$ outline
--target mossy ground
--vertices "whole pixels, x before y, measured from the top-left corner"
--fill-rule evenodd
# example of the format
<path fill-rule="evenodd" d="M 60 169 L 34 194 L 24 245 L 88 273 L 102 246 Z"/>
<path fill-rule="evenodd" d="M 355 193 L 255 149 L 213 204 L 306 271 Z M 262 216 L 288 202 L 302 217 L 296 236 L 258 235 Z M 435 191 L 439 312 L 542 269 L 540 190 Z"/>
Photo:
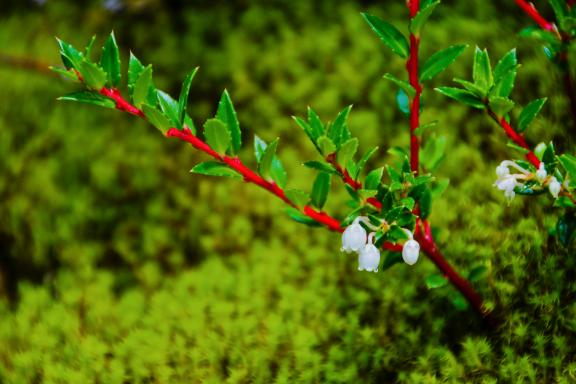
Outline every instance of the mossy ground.
<path fill-rule="evenodd" d="M 427 88 L 423 121 L 439 120 L 438 134 L 447 135 L 450 150 L 438 176 L 451 178 L 450 188 L 436 201 L 431 219 L 446 257 L 464 274 L 479 264 L 489 266 L 489 277 L 474 284 L 502 321 L 496 329 L 486 327 L 472 311 L 457 311 L 450 302 L 451 289 L 426 290 L 424 279 L 436 269 L 424 258 L 413 268 L 401 264 L 379 274 L 358 273 L 354 257 L 339 253 L 339 235 L 293 223 L 283 213 L 283 205 L 265 192 L 243 183 L 189 175 L 188 170 L 203 157 L 181 143 L 165 139 L 145 124 L 111 110 L 56 102 L 55 98 L 75 88 L 61 79 L 8 66 L 0 67 L 0 330 L 0 383 L 201 383 L 388 382 L 568 383 L 576 381 L 574 251 L 561 248 L 550 234 L 557 217 L 548 195 L 535 199 L 518 198 L 509 206 L 492 185 L 497 162 L 514 156 L 497 128 L 483 114 L 458 106 Z M 302 115 L 309 104 L 328 120 L 347 104 L 355 104 L 349 123 L 363 150 L 377 143 L 383 148 L 372 166 L 390 160 L 385 148 L 407 144 L 406 123 L 394 105 L 394 90 L 380 77 L 385 72 L 403 75 L 403 64 L 384 49 L 358 14 L 367 9 L 399 24 L 405 15 L 403 1 L 380 4 L 347 2 L 274 2 L 255 1 L 214 7 L 201 3 L 177 12 L 156 2 L 112 16 L 96 5 L 49 1 L 44 8 L 27 8 L 15 2 L 0 19 L 0 45 L 4 54 L 32 57 L 50 64 L 58 63 L 54 34 L 79 45 L 96 32 L 102 36 L 113 28 L 122 46 L 155 65 L 159 86 L 176 94 L 179 81 L 192 66 L 202 66 L 192 89 L 191 115 L 199 122 L 211 115 L 223 87 L 231 92 L 245 133 L 243 158 L 251 159 L 250 143 L 255 133 L 267 140 L 281 136 L 280 156 L 287 167 L 291 186 L 306 187 L 312 173 L 299 164 L 315 154 L 289 115 Z M 513 35 L 527 23 L 511 3 L 446 1 L 426 28 L 422 48 L 424 56 L 450 44 L 463 43 L 488 47 L 493 60 L 517 45 L 522 67 L 513 97 L 522 102 L 549 95 L 545 115 L 528 132 L 530 142 L 554 140 L 563 151 L 573 148 L 560 77 L 535 44 Z M 434 85 L 448 84 L 452 77 L 469 77 L 472 48 Z M 335 194 L 326 210 L 342 215 L 346 212 L 344 192 Z"/>

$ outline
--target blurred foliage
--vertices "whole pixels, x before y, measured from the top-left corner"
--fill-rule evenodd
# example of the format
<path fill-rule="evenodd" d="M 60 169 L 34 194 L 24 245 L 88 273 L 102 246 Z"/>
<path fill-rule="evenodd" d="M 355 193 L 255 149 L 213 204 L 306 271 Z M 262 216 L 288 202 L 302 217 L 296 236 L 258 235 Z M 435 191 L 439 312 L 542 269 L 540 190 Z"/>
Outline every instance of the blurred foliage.
<path fill-rule="evenodd" d="M 436 269 L 425 259 L 412 268 L 401 265 L 381 274 L 358 274 L 355 260 L 339 253 L 339 235 L 301 226 L 282 216 L 283 205 L 265 192 L 236 181 L 225 182 L 187 173 L 203 157 L 176 141 L 163 140 L 154 128 L 121 113 L 54 101 L 72 87 L 60 79 L 12 65 L 0 66 L 0 319 L 0 382 L 15 383 L 334 382 L 483 382 L 572 382 L 576 381 L 574 250 L 564 250 L 548 235 L 556 223 L 549 196 L 527 200 L 517 198 L 509 208 L 493 186 L 495 165 L 510 155 L 500 131 L 483 115 L 426 90 L 423 121 L 439 120 L 438 132 L 447 135 L 450 155 L 438 173 L 451 178 L 451 186 L 437 202 L 430 217 L 445 255 L 465 274 L 480 264 L 489 266 L 488 279 L 477 284 L 490 306 L 497 307 L 503 323 L 497 330 L 486 329 L 473 312 L 457 312 L 448 301 L 453 292 L 447 287 L 428 292 L 424 279 Z M 393 86 L 381 78 L 386 71 L 404 77 L 404 66 L 378 43 L 359 13 L 366 10 L 405 26 L 405 2 L 331 2 L 199 1 L 187 7 L 182 1 L 131 0 L 118 12 L 107 11 L 99 1 L 47 1 L 43 6 L 8 0 L 0 4 L 0 44 L 2 55 L 57 65 L 56 35 L 79 45 L 114 28 L 122 47 L 129 47 L 146 62 L 154 62 L 159 86 L 176 94 L 181 80 L 194 66 L 201 66 L 191 92 L 192 117 L 202 120 L 213 114 L 222 88 L 230 90 L 249 142 L 255 132 L 268 142 L 280 134 L 283 138 L 279 153 L 296 188 L 314 174 L 299 163 L 314 156 L 313 149 L 289 115 L 302 115 L 309 104 L 324 117 L 333 116 L 346 105 L 354 103 L 349 126 L 360 139 L 362 152 L 375 143 L 384 148 L 407 144 L 406 121 L 394 106 Z M 513 96 L 523 103 L 538 97 L 549 96 L 545 111 L 528 132 L 530 142 L 555 140 L 561 151 L 571 150 L 574 141 L 564 127 L 569 116 L 560 77 L 535 42 L 516 38 L 515 33 L 529 23 L 510 3 L 445 1 L 424 31 L 423 57 L 451 44 L 468 43 L 489 48 L 496 58 L 516 46 L 522 66 Z M 434 83 L 440 85 L 469 73 L 472 48 Z M 329 201 L 326 211 L 339 213 L 343 198 Z M 377 163 L 387 156 L 382 149 Z"/>

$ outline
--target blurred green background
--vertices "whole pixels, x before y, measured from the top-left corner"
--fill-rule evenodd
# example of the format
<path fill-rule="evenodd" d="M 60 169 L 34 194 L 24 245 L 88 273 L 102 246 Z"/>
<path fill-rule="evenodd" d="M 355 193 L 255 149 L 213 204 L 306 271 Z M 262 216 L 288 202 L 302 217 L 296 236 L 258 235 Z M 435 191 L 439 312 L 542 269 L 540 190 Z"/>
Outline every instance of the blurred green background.
<path fill-rule="evenodd" d="M 192 86 L 190 112 L 198 124 L 214 114 L 220 93 L 226 87 L 232 95 L 244 132 L 245 148 L 240 156 L 254 164 L 251 148 L 254 133 L 268 141 L 282 136 L 279 154 L 289 173 L 289 186 L 308 188 L 313 173 L 299 164 L 317 155 L 289 116 L 304 115 L 309 104 L 327 121 L 347 104 L 355 104 L 349 122 L 363 152 L 376 143 L 382 147 L 372 167 L 390 160 L 386 148 L 407 145 L 407 123 L 395 106 L 393 88 L 381 77 L 386 71 L 404 77 L 404 65 L 380 43 L 359 15 L 362 10 L 376 14 L 406 30 L 405 1 L 229 1 L 137 0 L 115 1 L 1 1 L 0 14 L 0 382 L 5 383 L 421 383 L 535 383 L 576 381 L 575 251 L 562 249 L 551 235 L 557 218 L 550 196 L 533 199 L 518 198 L 509 206 L 493 186 L 495 165 L 516 155 L 506 146 L 503 134 L 482 113 L 462 107 L 427 89 L 422 121 L 440 120 L 437 134 L 448 136 L 449 154 L 438 176 L 451 178 L 450 188 L 436 201 L 431 219 L 444 254 L 464 275 L 475 266 L 488 265 L 489 277 L 474 284 L 502 319 L 498 329 L 487 329 L 472 311 L 460 311 L 451 305 L 452 289 L 427 290 L 423 280 L 436 269 L 424 256 L 413 268 L 402 264 L 380 274 L 357 273 L 356 257 L 339 253 L 339 235 L 299 225 L 286 217 L 282 203 L 263 191 L 237 181 L 189 175 L 189 168 L 206 158 L 180 142 L 166 139 L 141 121 L 113 110 L 55 101 L 78 87 L 44 70 L 60 63 L 54 35 L 81 47 L 96 33 L 99 44 L 114 29 L 126 63 L 129 48 L 145 63 L 154 63 L 157 86 L 177 96 L 181 81 L 192 67 L 201 66 Z M 423 58 L 451 44 L 468 43 L 471 48 L 432 85 L 450 85 L 452 77 L 470 78 L 473 45 L 489 48 L 493 61 L 515 46 L 522 66 L 513 97 L 522 104 L 537 97 L 550 96 L 543 115 L 527 133 L 530 143 L 553 140 L 561 151 L 572 150 L 573 140 L 560 76 L 536 42 L 517 38 L 517 31 L 530 24 L 511 1 L 445 1 L 426 27 L 421 49 Z M 335 193 L 326 210 L 342 217 L 347 211 L 341 186 L 334 182 Z M 536 1 L 546 15 L 552 14 L 545 1 Z"/>

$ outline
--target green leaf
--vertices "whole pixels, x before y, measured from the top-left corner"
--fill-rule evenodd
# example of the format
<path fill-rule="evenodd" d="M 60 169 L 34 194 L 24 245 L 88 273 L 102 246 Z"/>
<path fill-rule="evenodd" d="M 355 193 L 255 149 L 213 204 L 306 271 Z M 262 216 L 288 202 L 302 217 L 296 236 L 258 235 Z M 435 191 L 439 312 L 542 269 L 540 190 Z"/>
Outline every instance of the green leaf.
<path fill-rule="evenodd" d="M 347 119 L 353 105 L 349 105 L 340 112 L 331 126 L 328 132 L 328 137 L 333 141 L 335 145 L 339 148 L 342 143 L 349 139 L 350 135 L 347 125 Z"/>
<path fill-rule="evenodd" d="M 322 225 L 321 224 L 297 210 L 297 209 L 290 207 L 291 208 L 287 208 L 286 212 L 290 218 L 300 223 L 313 227 L 319 227 Z"/>
<path fill-rule="evenodd" d="M 107 97 L 103 96 L 96 92 L 86 91 L 81 91 L 79 92 L 71 93 L 67 95 L 58 98 L 58 100 L 70 101 L 74 101 L 96 105 L 109 108 L 115 108 L 115 102 Z"/>
<path fill-rule="evenodd" d="M 192 133 L 192 134 L 196 135 L 196 128 L 194 123 L 191 117 L 186 113 L 184 119 L 184 125 L 189 128 Z"/>
<path fill-rule="evenodd" d="M 274 182 L 281 188 L 285 188 L 287 181 L 287 174 L 281 163 L 280 159 L 276 156 L 274 156 L 274 158 L 272 162 L 271 171 L 271 177 Z"/>
<path fill-rule="evenodd" d="M 518 122 L 518 132 L 524 132 L 532 122 L 539 113 L 541 109 L 547 100 L 547 98 L 541 98 L 532 101 L 523 109 L 519 117 Z"/>
<path fill-rule="evenodd" d="M 576 181 L 576 156 L 574 156 L 570 154 L 564 154 L 559 156 L 558 155 L 558 159 L 568 174 L 571 181 Z"/>
<path fill-rule="evenodd" d="M 274 139 L 269 145 L 267 145 L 263 153 L 262 153 L 259 165 L 259 171 L 260 175 L 266 179 L 271 178 L 271 173 L 272 163 L 276 153 L 277 146 L 279 142 L 279 138 Z"/>
<path fill-rule="evenodd" d="M 76 68 L 74 69 L 79 69 L 80 64 L 83 60 L 83 56 L 82 53 L 75 49 L 71 44 L 67 43 L 60 39 L 56 38 L 60 49 L 60 53 L 63 63 L 67 69 Z"/>
<path fill-rule="evenodd" d="M 367 189 L 372 190 L 376 190 L 380 186 L 384 170 L 384 167 L 380 167 L 368 173 L 365 180 L 364 184 L 364 188 Z"/>
<path fill-rule="evenodd" d="M 370 158 L 378 151 L 379 147 L 375 146 L 365 153 L 360 160 L 357 165 L 357 168 L 355 174 L 354 172 L 353 178 L 357 178 L 359 173 L 361 172 L 366 165 Z"/>
<path fill-rule="evenodd" d="M 478 47 L 476 47 L 473 69 L 473 77 L 474 83 L 486 92 L 492 87 L 493 83 L 493 76 L 492 72 L 488 53 L 486 49 L 482 50 Z"/>
<path fill-rule="evenodd" d="M 78 80 L 76 73 L 72 70 L 68 70 L 64 68 L 55 67 L 53 66 L 49 66 L 49 69 L 61 75 L 62 76 L 71 80 Z"/>
<path fill-rule="evenodd" d="M 430 57 L 428 59 L 424 64 L 420 73 L 420 80 L 421 82 L 433 79 L 437 75 L 443 71 L 458 58 L 464 50 L 469 45 L 454 45 L 437 52 Z"/>
<path fill-rule="evenodd" d="M 158 90 L 157 95 L 158 101 L 162 111 L 166 117 L 168 117 L 171 122 L 172 126 L 181 129 L 182 127 L 178 114 L 178 104 L 171 96 L 166 93 L 162 91 Z"/>
<path fill-rule="evenodd" d="M 297 189 L 288 189 L 284 192 L 290 201 L 291 201 L 299 207 L 302 207 L 306 205 L 310 199 L 309 194 L 301 190 Z"/>
<path fill-rule="evenodd" d="M 499 79 L 495 83 L 490 93 L 491 96 L 498 96 L 507 98 L 509 96 L 513 89 L 517 73 L 517 68 L 513 68 L 510 70 Z"/>
<path fill-rule="evenodd" d="M 242 176 L 237 172 L 221 162 L 211 161 L 201 163 L 197 164 L 190 172 L 210 176 L 229 177 L 233 178 L 242 179 Z"/>
<path fill-rule="evenodd" d="M 331 176 L 329 173 L 320 172 L 317 176 L 314 182 L 311 195 L 311 204 L 318 209 L 322 209 L 326 202 L 330 188 Z"/>
<path fill-rule="evenodd" d="M 87 45 L 85 49 L 85 56 L 87 59 L 91 59 L 92 49 L 96 40 L 96 35 L 93 35 Z"/>
<path fill-rule="evenodd" d="M 327 156 L 336 152 L 336 145 L 326 136 L 321 136 L 318 140 L 318 146 L 320 149 L 322 155 L 326 157 Z"/>
<path fill-rule="evenodd" d="M 403 58 L 408 58 L 409 52 L 409 45 L 405 36 L 391 24 L 382 20 L 376 16 L 366 13 L 362 13 L 363 17 L 384 43 L 387 46 L 396 54 Z"/>
<path fill-rule="evenodd" d="M 145 68 L 137 58 L 131 51 L 130 53 L 128 73 L 128 88 L 130 96 L 133 97 L 133 93 L 135 84 L 138 79 Z"/>
<path fill-rule="evenodd" d="M 506 115 L 509 111 L 513 109 L 515 105 L 513 101 L 507 98 L 495 96 L 489 98 L 489 104 L 490 108 L 497 116 L 501 117 Z"/>
<path fill-rule="evenodd" d="M 428 289 L 434 289 L 442 287 L 447 285 L 449 283 L 448 282 L 447 278 L 442 275 L 438 274 L 432 274 L 425 279 L 425 282 Z"/>
<path fill-rule="evenodd" d="M 113 87 L 117 87 L 120 82 L 121 78 L 121 65 L 119 51 L 113 31 L 106 41 L 103 47 L 102 56 L 100 61 L 100 65 L 107 75 L 108 84 Z"/>
<path fill-rule="evenodd" d="M 426 142 L 421 152 L 421 162 L 425 169 L 433 172 L 439 165 L 444 158 L 445 155 L 446 145 L 447 144 L 445 136 L 435 137 L 437 136 L 432 135 Z"/>
<path fill-rule="evenodd" d="M 83 79 L 85 84 L 90 88 L 96 90 L 100 90 L 105 85 L 107 77 L 106 73 L 99 67 L 96 64 L 85 61 L 82 61 L 77 69 L 80 73 Z"/>
<path fill-rule="evenodd" d="M 387 252 L 383 263 L 381 267 L 381 270 L 386 270 L 393 266 L 393 265 L 398 264 L 403 262 L 403 260 L 402 256 L 400 252 Z"/>
<path fill-rule="evenodd" d="M 449 97 L 469 106 L 480 109 L 484 109 L 485 106 L 482 100 L 472 93 L 466 90 L 458 88 L 448 87 L 437 87 L 439 88 L 434 88 L 436 91 L 448 97 Z"/>
<path fill-rule="evenodd" d="M 482 265 L 474 268 L 469 272 L 468 276 L 468 280 L 471 282 L 475 282 L 485 278 L 488 272 L 488 268 L 486 266 Z"/>
<path fill-rule="evenodd" d="M 549 2 L 555 14 L 557 20 L 559 24 L 563 23 L 564 18 L 569 14 L 569 11 L 567 5 L 567 1 L 565 0 L 549 0 Z"/>
<path fill-rule="evenodd" d="M 415 129 L 414 131 L 414 135 L 420 136 L 424 134 L 425 132 L 434 127 L 438 124 L 438 121 L 436 120 L 429 123 L 423 124 L 422 124 Z"/>
<path fill-rule="evenodd" d="M 397 105 L 401 112 L 406 116 L 410 116 L 410 100 L 408 96 L 404 91 L 403 89 L 399 89 L 396 95 L 396 99 Z"/>
<path fill-rule="evenodd" d="M 171 123 L 167 117 L 160 111 L 154 107 L 145 104 L 141 107 L 144 113 L 149 122 L 161 131 L 165 135 L 168 130 L 173 127 Z"/>
<path fill-rule="evenodd" d="M 418 201 L 420 209 L 420 217 L 424 220 L 428 218 L 431 212 L 432 208 L 432 193 L 430 189 L 431 188 L 425 187 L 419 197 Z"/>
<path fill-rule="evenodd" d="M 392 74 L 387 73 L 382 77 L 394 83 L 408 95 L 411 97 L 415 97 L 415 90 L 407 81 L 401 80 L 392 75 Z"/>
<path fill-rule="evenodd" d="M 494 81 L 497 82 L 503 78 L 509 71 L 517 68 L 518 63 L 517 61 L 516 50 L 515 48 L 506 53 L 502 58 L 497 64 L 494 69 L 493 73 L 494 77 Z"/>
<path fill-rule="evenodd" d="M 138 108 L 147 101 L 150 89 L 152 86 L 152 66 L 148 64 L 141 72 L 134 84 L 133 93 L 133 101 L 134 105 Z"/>
<path fill-rule="evenodd" d="M 426 22 L 436 7 L 436 6 L 440 4 L 440 1 L 435 1 L 424 7 L 421 4 L 421 8 L 419 11 L 410 21 L 410 31 L 417 36 L 420 32 L 423 26 Z"/>
<path fill-rule="evenodd" d="M 231 139 L 230 134 L 225 124 L 221 121 L 217 119 L 213 118 L 206 121 L 204 125 L 204 135 L 207 143 L 213 150 L 222 155 L 224 155 L 229 147 L 231 143 Z"/>
<path fill-rule="evenodd" d="M 452 80 L 464 87 L 464 88 L 475 96 L 480 99 L 484 98 L 486 94 L 486 92 L 475 84 L 471 82 L 461 79 L 456 78 Z"/>
<path fill-rule="evenodd" d="M 178 102 L 178 119 L 181 124 L 184 123 L 186 112 L 186 108 L 188 101 L 191 84 L 198 70 L 198 66 L 192 70 L 192 72 L 187 75 L 183 82 Z"/>
<path fill-rule="evenodd" d="M 454 293 L 450 298 L 451 302 L 456 309 L 460 311 L 465 311 L 469 308 L 469 304 L 467 300 L 458 292 L 454 292 Z"/>
<path fill-rule="evenodd" d="M 261 138 L 256 135 L 254 137 L 254 147 L 255 155 L 258 165 L 261 161 L 263 155 L 266 149 L 267 145 Z"/>
<path fill-rule="evenodd" d="M 338 174 L 337 170 L 331 165 L 328 163 L 320 161 L 307 161 L 303 163 L 303 165 L 309 168 L 323 172 L 334 174 Z"/>
<path fill-rule="evenodd" d="M 230 133 L 231 139 L 232 140 L 231 153 L 232 155 L 237 154 L 241 146 L 241 132 L 239 123 L 236 112 L 228 92 L 225 90 L 222 95 L 219 104 L 216 116 L 219 120 L 225 123 Z"/>
<path fill-rule="evenodd" d="M 318 148 L 318 151 L 320 151 L 317 145 L 317 140 L 318 136 L 316 136 L 316 132 L 312 129 L 311 125 L 303 119 L 299 117 L 295 116 L 293 116 L 294 121 L 301 127 L 310 139 L 314 145 Z"/>
<path fill-rule="evenodd" d="M 352 160 L 358 148 L 358 138 L 351 138 L 343 144 L 340 148 L 337 153 L 337 163 L 343 167 L 347 167 L 346 166 L 351 159 Z"/>

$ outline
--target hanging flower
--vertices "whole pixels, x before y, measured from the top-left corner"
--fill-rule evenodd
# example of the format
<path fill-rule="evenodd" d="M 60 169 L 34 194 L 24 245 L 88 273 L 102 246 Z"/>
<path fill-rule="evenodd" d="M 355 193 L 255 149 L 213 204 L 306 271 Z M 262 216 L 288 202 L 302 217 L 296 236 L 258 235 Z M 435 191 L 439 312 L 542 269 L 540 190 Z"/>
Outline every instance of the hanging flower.
<path fill-rule="evenodd" d="M 405 263 L 409 265 L 414 265 L 417 261 L 419 257 L 420 246 L 418 242 L 414 240 L 412 232 L 407 229 L 403 229 L 407 235 L 409 239 L 404 243 L 402 251 L 402 257 Z"/>
<path fill-rule="evenodd" d="M 367 244 L 360 250 L 358 260 L 359 265 L 357 270 L 361 271 L 365 270 L 366 271 L 378 272 L 378 268 L 380 261 L 380 252 L 377 247 L 373 243 L 374 232 L 369 234 Z"/>
<path fill-rule="evenodd" d="M 498 189 L 503 191 L 506 198 L 511 201 L 515 196 L 514 188 L 524 185 L 517 180 L 527 179 L 530 175 L 528 171 L 520 167 L 519 165 L 512 161 L 504 160 L 500 164 L 496 169 L 496 173 L 498 178 L 494 184 Z M 510 171 L 508 167 L 512 167 L 520 171 L 520 174 L 510 174 Z"/>
<path fill-rule="evenodd" d="M 540 164 L 537 172 L 536 173 L 536 178 L 539 182 L 543 183 L 547 176 L 547 171 L 546 171 L 544 162 L 540 162 Z"/>
<path fill-rule="evenodd" d="M 347 253 L 360 251 L 366 244 L 367 235 L 365 230 L 359 223 L 361 219 L 360 216 L 354 220 L 354 222 L 346 228 L 342 236 L 342 244 L 341 251 L 347 252 Z"/>
<path fill-rule="evenodd" d="M 557 199 L 562 187 L 559 181 L 553 176 L 551 179 L 548 187 L 550 192 L 555 199 Z"/>

